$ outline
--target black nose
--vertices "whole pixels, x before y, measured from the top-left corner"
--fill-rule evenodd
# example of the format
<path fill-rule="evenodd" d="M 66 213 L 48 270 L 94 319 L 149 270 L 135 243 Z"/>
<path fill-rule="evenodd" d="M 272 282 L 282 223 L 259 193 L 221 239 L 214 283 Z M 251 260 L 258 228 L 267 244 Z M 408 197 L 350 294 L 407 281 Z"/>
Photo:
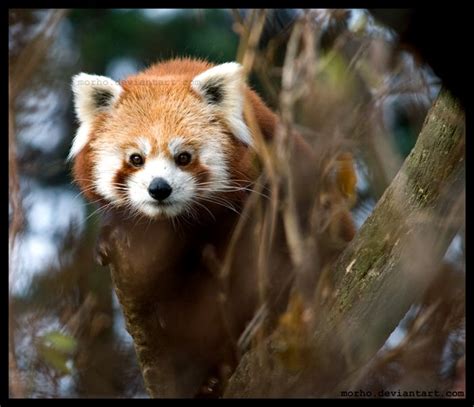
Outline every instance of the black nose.
<path fill-rule="evenodd" d="M 162 178 L 154 178 L 151 182 L 148 188 L 148 191 L 151 197 L 155 199 L 160 201 L 165 199 L 166 198 L 171 194 L 172 190 L 171 186 Z"/>

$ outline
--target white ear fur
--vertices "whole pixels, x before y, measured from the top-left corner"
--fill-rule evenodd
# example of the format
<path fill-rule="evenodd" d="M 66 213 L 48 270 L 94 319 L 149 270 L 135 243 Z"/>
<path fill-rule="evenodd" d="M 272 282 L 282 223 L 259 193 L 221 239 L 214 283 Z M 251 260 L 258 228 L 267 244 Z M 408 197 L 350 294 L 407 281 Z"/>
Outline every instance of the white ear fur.
<path fill-rule="evenodd" d="M 75 112 L 80 123 L 80 127 L 77 132 L 67 159 L 71 159 L 87 144 L 92 122 L 98 113 L 107 111 L 116 103 L 123 89 L 118 83 L 109 78 L 103 76 L 81 73 L 73 77 L 72 88 L 74 95 Z"/>
<path fill-rule="evenodd" d="M 99 112 L 107 111 L 117 100 L 123 89 L 118 83 L 111 79 L 103 76 L 81 73 L 73 77 L 72 89 L 74 94 L 75 109 L 77 116 L 81 123 L 86 122 L 91 122 Z"/>
<path fill-rule="evenodd" d="M 221 113 L 236 137 L 244 143 L 248 145 L 252 145 L 252 139 L 248 128 L 244 121 L 243 115 L 244 87 L 244 79 L 241 64 L 234 62 L 229 62 L 211 68 L 197 75 L 193 80 L 191 86 L 211 107 Z"/>

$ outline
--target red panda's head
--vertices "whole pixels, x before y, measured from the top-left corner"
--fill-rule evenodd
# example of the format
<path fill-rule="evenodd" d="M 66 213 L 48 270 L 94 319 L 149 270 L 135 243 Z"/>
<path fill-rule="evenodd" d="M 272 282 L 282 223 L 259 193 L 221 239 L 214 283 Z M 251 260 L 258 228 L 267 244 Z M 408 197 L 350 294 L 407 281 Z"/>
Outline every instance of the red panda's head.
<path fill-rule="evenodd" d="M 244 119 L 243 106 L 247 89 L 239 63 L 230 63 L 214 66 L 202 61 L 176 60 L 154 66 L 140 74 L 131 77 L 119 84 L 109 78 L 81 73 L 72 79 L 76 113 L 80 124 L 68 157 L 74 159 L 74 176 L 87 198 L 110 206 L 127 209 L 134 213 L 152 217 L 172 217 L 216 205 L 232 205 L 234 200 L 246 189 L 254 174 L 251 146 L 252 137 Z"/>

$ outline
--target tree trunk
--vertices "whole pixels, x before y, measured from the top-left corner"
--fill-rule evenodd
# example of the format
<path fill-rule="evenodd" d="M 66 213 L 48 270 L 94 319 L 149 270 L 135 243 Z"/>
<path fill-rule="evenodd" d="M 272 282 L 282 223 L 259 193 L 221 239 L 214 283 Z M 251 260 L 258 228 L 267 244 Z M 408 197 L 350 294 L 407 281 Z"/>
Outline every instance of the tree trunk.
<path fill-rule="evenodd" d="M 364 365 L 381 347 L 411 306 L 419 300 L 432 280 L 449 245 L 462 223 L 464 206 L 464 165 L 465 127 L 464 114 L 458 102 L 447 91 L 442 91 L 428 114 L 416 144 L 400 170 L 355 238 L 336 262 L 332 275 L 333 294 L 323 301 L 319 298 L 311 309 L 318 319 L 301 333 L 290 332 L 282 325 L 258 347 L 244 355 L 226 390 L 225 397 L 250 397 L 341 396 L 341 391 L 349 390 L 351 374 Z M 288 349 L 295 348 L 295 335 L 297 339 L 296 351 L 297 368 L 288 361 Z"/>

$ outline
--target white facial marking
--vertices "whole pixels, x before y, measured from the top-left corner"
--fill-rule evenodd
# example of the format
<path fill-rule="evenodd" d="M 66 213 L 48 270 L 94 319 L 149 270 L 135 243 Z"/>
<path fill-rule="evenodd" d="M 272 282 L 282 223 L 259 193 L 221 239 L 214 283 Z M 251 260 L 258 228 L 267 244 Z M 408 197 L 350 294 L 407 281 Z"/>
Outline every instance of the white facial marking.
<path fill-rule="evenodd" d="M 146 156 L 147 156 L 150 154 L 151 150 L 151 145 L 148 139 L 143 137 L 139 137 L 141 138 L 138 138 L 137 144 L 140 151 Z"/>
<path fill-rule="evenodd" d="M 183 151 L 183 146 L 185 142 L 185 140 L 181 137 L 176 137 L 171 140 L 168 144 L 168 148 L 172 156 L 174 156 Z M 186 151 L 190 151 L 187 148 Z"/>
<path fill-rule="evenodd" d="M 224 187 L 228 185 L 229 179 L 227 160 L 225 155 L 219 142 L 218 141 L 220 136 L 216 135 L 205 142 L 201 148 L 200 153 L 200 160 L 202 164 L 209 168 L 210 176 L 209 185 L 208 183 L 206 189 L 210 192 L 203 195 L 208 195 L 213 192 L 218 192 Z"/>
<path fill-rule="evenodd" d="M 117 187 L 114 183 L 114 180 L 117 173 L 121 168 L 123 163 L 123 152 L 116 148 L 112 147 L 110 148 L 101 150 L 98 155 L 99 159 L 95 168 L 95 186 L 98 193 L 110 201 L 121 201 L 122 199 L 117 192 Z"/>
<path fill-rule="evenodd" d="M 228 191 L 230 186 L 229 182 L 228 163 L 220 138 L 220 134 L 208 134 L 198 151 L 194 150 L 187 146 L 185 138 L 177 137 L 170 141 L 168 145 L 169 151 L 173 156 L 183 151 L 189 151 L 209 172 L 209 178 L 201 185 L 191 172 L 177 165 L 173 159 L 163 153 L 156 157 L 150 156 L 151 150 L 150 142 L 144 137 L 138 138 L 135 148 L 130 148 L 125 151 L 114 145 L 95 146 L 99 158 L 94 169 L 95 188 L 96 192 L 111 202 L 120 206 L 131 205 L 132 210 L 150 217 L 164 216 L 171 217 L 179 215 L 194 207 L 199 199 L 204 198 L 200 205 L 206 205 L 206 197 Z M 132 153 L 141 153 L 146 157 L 144 166 L 138 169 L 124 181 L 125 185 L 117 185 L 116 176 Z M 156 178 L 163 178 L 172 188 L 171 195 L 162 201 L 155 200 L 148 192 L 149 184 Z M 126 197 L 123 196 L 122 191 L 126 191 Z"/>
<path fill-rule="evenodd" d="M 160 155 L 159 157 L 147 160 L 144 167 L 131 176 L 127 182 L 129 190 L 129 198 L 132 204 L 139 210 L 147 215 L 152 217 L 160 215 L 173 216 L 177 215 L 184 211 L 188 205 L 191 205 L 196 189 L 194 177 L 189 173 L 179 168 L 172 160 Z M 155 178 L 162 178 L 171 186 L 172 190 L 171 195 L 160 203 L 151 197 L 148 192 L 148 188 L 151 182 Z"/>
<path fill-rule="evenodd" d="M 78 154 L 85 146 L 89 142 L 90 127 L 88 123 L 83 123 L 78 129 L 73 141 L 72 146 L 68 155 L 67 160 L 70 160 Z"/>

